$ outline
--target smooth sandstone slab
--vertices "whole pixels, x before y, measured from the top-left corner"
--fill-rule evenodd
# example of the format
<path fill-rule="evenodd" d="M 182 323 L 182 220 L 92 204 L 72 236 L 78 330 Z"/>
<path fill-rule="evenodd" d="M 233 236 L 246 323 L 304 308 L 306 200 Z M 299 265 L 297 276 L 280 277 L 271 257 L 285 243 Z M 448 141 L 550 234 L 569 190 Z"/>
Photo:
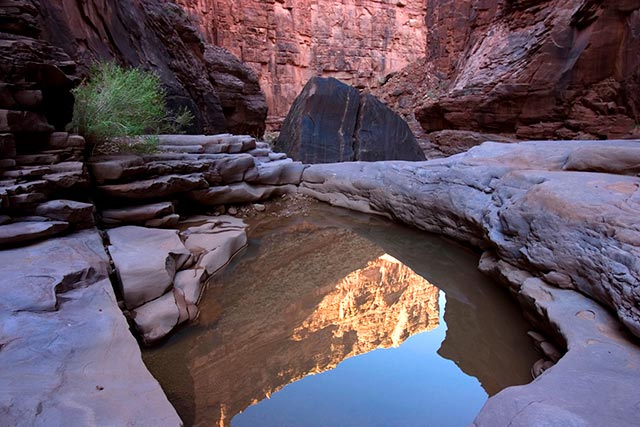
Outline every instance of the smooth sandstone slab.
<path fill-rule="evenodd" d="M 103 220 L 110 223 L 125 222 L 135 222 L 144 221 L 175 213 L 174 205 L 170 202 L 159 202 L 161 203 L 148 204 L 131 207 L 116 209 L 111 209 L 103 210 L 101 213 Z"/>
<path fill-rule="evenodd" d="M 108 277 L 109 261 L 100 236 L 94 229 L 16 249 L 0 251 L 0 289 L 4 297 L 0 300 L 0 392 L 0 424 L 8 426 L 32 426 L 53 427 L 73 425 L 125 425 L 138 426 L 155 425 L 180 426 L 181 422 L 156 380 L 151 376 L 142 362 L 140 351 L 118 306 Z"/>
<path fill-rule="evenodd" d="M 232 217 L 224 216 L 220 216 L 201 225 L 188 228 L 182 233 L 185 240 L 185 246 L 193 253 L 198 256 L 197 267 L 206 271 L 207 275 L 210 276 L 214 274 L 227 264 L 234 255 L 247 244 L 246 227 L 242 221 Z M 187 286 L 181 286 L 185 291 L 185 297 L 189 293 Z M 193 295 L 196 291 L 193 291 L 189 294 Z"/>
<path fill-rule="evenodd" d="M 108 277 L 109 267 L 109 260 L 102 244 L 102 240 L 96 231 L 91 230 L 49 240 L 17 249 L 0 250 L 0 291 L 2 295 L 0 299 L 0 311 L 56 311 L 59 295 L 68 290 Z"/>
<path fill-rule="evenodd" d="M 54 220 L 65 221 L 74 224 L 93 225 L 94 221 L 93 216 L 94 208 L 93 204 L 69 200 L 51 200 L 37 206 L 35 212 L 39 215 L 45 216 Z"/>
<path fill-rule="evenodd" d="M 196 190 L 188 194 L 189 199 L 204 205 L 218 205 L 230 203 L 246 203 L 255 202 L 268 199 L 268 198 L 296 191 L 296 186 L 292 185 L 281 185 L 277 186 L 271 185 L 251 185 L 244 182 L 233 184 L 225 186 L 214 187 L 204 190 Z"/>
<path fill-rule="evenodd" d="M 139 307 L 132 311 L 132 317 L 137 329 L 141 334 L 146 344 L 152 343 L 160 339 L 165 336 L 177 326 L 180 320 L 180 311 L 177 305 L 173 292 L 168 292 L 162 296 Z"/>
<path fill-rule="evenodd" d="M 183 291 L 186 302 L 193 305 L 198 304 L 202 293 L 205 277 L 206 279 L 206 269 L 188 269 L 177 272 L 174 281 L 174 287 Z"/>
<path fill-rule="evenodd" d="M 256 166 L 256 176 L 246 177 L 246 181 L 250 183 L 255 183 L 265 185 L 285 185 L 289 184 L 298 185 L 301 181 L 303 171 L 307 166 L 299 162 L 294 162 L 290 159 L 283 160 L 278 160 L 265 163 L 261 163 Z"/>
<path fill-rule="evenodd" d="M 404 162 L 357 163 L 310 166 L 303 174 L 302 191 L 340 206 L 389 216 L 423 229 L 440 233 L 495 251 L 498 257 L 495 263 L 502 279 L 517 284 L 514 288 L 529 313 L 561 343 L 566 342 L 569 351 L 531 384 L 509 388 L 489 399 L 473 426 L 624 426 L 637 424 L 637 386 L 640 382 L 640 347 L 615 318 L 593 300 L 612 308 L 620 321 L 637 337 L 640 333 L 640 177 L 623 175 L 637 154 L 638 141 L 537 141 L 517 144 L 486 143 L 467 152 L 450 158 L 412 164 Z M 612 159 L 606 159 L 606 149 L 613 144 Z M 590 160 L 585 157 L 585 150 L 599 155 Z M 487 269 L 487 258 L 483 257 L 483 268 Z M 582 172 L 567 171 L 569 167 Z"/>
<path fill-rule="evenodd" d="M 7 245 L 37 240 L 56 235 L 68 229 L 69 223 L 64 221 L 49 221 L 47 222 L 17 222 L 0 226 L 0 245 Z"/>
<path fill-rule="evenodd" d="M 209 185 L 202 174 L 191 174 L 187 175 L 168 175 L 150 179 L 123 184 L 104 185 L 99 188 L 102 193 L 112 197 L 118 197 L 128 199 L 144 199 L 165 197 L 174 194 L 188 191 L 200 188 L 207 188 Z"/>
<path fill-rule="evenodd" d="M 110 243 L 108 249 L 115 265 L 122 286 L 125 305 L 131 309 L 162 296 L 171 287 L 176 271 L 192 256 L 179 239 L 177 230 L 154 229 L 135 226 L 126 226 L 107 230 Z"/>
<path fill-rule="evenodd" d="M 544 314 L 550 323 L 560 329 L 567 341 L 568 351 L 557 363 L 528 385 L 508 388 L 489 399 L 472 425 L 472 427 L 505 425 L 507 419 L 510 426 L 624 426 L 633 425 L 637 416 L 637 387 L 640 382 L 640 352 L 638 346 L 631 343 L 619 329 L 617 321 L 602 307 L 578 293 L 549 286 L 537 279 L 527 279 L 522 286 L 521 298 L 528 300 L 525 304 Z"/>

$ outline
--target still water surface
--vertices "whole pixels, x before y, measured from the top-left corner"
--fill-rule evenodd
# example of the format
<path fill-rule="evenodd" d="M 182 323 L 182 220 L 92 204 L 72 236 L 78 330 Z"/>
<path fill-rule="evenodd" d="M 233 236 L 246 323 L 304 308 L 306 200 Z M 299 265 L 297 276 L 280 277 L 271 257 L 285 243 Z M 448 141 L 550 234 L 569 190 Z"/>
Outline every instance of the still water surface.
<path fill-rule="evenodd" d="M 204 294 L 199 319 L 161 345 L 143 352 L 144 360 L 161 384 L 187 426 L 279 427 L 372 426 L 464 426 L 471 422 L 488 397 L 506 387 L 530 381 L 530 368 L 537 356 L 526 334 L 528 328 L 507 292 L 477 271 L 478 255 L 452 242 L 373 217 L 315 204 L 305 217 L 289 218 L 263 217 L 251 223 L 249 247 Z"/>

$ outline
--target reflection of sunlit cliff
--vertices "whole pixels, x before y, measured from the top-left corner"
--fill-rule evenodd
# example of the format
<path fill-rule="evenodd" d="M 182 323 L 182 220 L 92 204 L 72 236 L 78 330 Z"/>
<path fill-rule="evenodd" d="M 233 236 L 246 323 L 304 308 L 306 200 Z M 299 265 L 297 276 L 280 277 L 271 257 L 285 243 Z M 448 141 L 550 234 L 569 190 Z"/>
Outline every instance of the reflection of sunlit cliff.
<path fill-rule="evenodd" d="M 378 348 L 398 345 L 412 334 L 436 327 L 438 320 L 438 289 L 367 240 L 347 230 L 302 223 L 273 235 L 262 236 L 260 247 L 255 254 L 250 252 L 224 281 L 223 293 L 214 299 L 211 289 L 205 296 L 202 307 L 206 311 L 222 302 L 222 318 L 204 312 L 193 333 L 179 347 L 187 350 L 187 354 L 176 352 L 176 365 L 188 366 L 192 389 L 185 392 L 175 391 L 175 395 L 192 395 L 194 399 L 178 409 L 186 424 L 229 426 L 233 416 L 288 384 L 307 375 L 331 369 L 346 358 Z"/>
<path fill-rule="evenodd" d="M 357 339 L 348 353 L 341 354 L 342 358 L 363 353 L 376 348 L 397 347 L 408 337 L 415 333 L 434 329 L 438 324 L 438 289 L 404 265 L 389 255 L 385 254 L 368 263 L 366 267 L 354 271 L 341 280 L 332 292 L 325 296 L 316 309 L 294 332 L 293 338 L 298 341 L 306 339 L 311 334 L 325 328 L 331 328 L 334 337 L 340 338 L 347 334 L 355 332 Z"/>

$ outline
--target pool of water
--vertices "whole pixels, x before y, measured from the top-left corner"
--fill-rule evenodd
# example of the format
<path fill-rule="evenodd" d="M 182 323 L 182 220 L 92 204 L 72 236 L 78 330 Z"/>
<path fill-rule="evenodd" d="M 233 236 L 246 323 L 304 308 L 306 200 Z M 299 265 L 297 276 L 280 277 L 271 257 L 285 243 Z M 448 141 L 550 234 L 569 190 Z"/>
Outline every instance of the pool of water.
<path fill-rule="evenodd" d="M 143 350 L 143 357 L 187 426 L 310 426 L 464 426 L 471 422 L 487 398 L 508 386 L 530 382 L 530 367 L 538 357 L 526 333 L 528 326 L 505 290 L 477 271 L 478 254 L 445 239 L 398 225 L 386 220 L 314 203 L 304 217 L 288 218 L 264 216 L 251 222 L 249 246 L 205 292 L 199 319 L 156 348 Z"/>

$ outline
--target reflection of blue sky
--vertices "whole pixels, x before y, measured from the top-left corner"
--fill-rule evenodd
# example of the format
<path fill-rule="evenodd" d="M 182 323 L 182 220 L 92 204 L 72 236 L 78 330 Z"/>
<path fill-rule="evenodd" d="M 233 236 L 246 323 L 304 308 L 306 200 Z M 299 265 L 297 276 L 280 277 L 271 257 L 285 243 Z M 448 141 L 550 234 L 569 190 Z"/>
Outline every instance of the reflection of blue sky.
<path fill-rule="evenodd" d="M 447 329 L 444 319 L 446 298 L 443 291 L 439 291 L 440 325 L 433 330 L 412 336 L 398 348 L 381 349 L 347 359 L 332 370 L 320 374 L 309 376 L 287 386 L 267 399 L 255 404 L 233 418 L 232 427 L 370 427 L 465 426 L 472 421 L 486 400 L 487 395 L 476 378 L 465 375 L 452 361 L 443 358 L 436 353 L 445 337 Z"/>

